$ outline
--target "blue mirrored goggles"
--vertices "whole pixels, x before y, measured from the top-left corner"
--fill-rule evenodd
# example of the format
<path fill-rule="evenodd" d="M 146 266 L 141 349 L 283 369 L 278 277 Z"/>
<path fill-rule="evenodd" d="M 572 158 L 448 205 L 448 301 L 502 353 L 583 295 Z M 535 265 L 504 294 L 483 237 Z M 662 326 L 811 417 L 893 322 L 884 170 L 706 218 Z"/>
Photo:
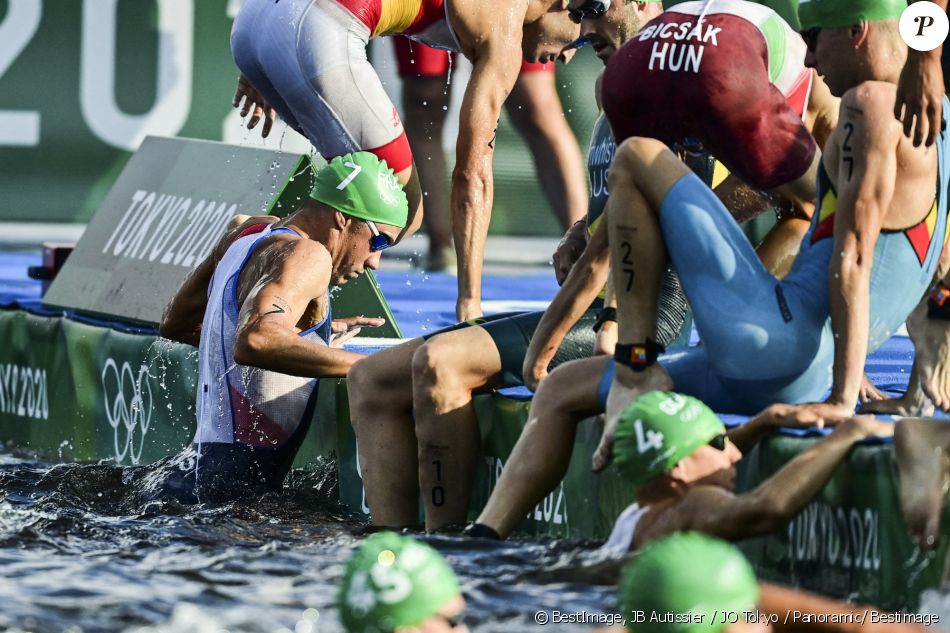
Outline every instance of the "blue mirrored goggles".
<path fill-rule="evenodd" d="M 572 21 L 579 24 L 583 19 L 600 18 L 606 13 L 610 6 L 611 0 L 586 0 L 581 6 L 573 8 L 568 7 L 569 16 Z"/>
<path fill-rule="evenodd" d="M 375 223 L 368 220 L 363 220 L 369 227 L 372 234 L 370 242 L 370 251 L 373 252 L 383 251 L 393 246 L 394 242 L 392 238 L 388 235 L 381 233 Z"/>

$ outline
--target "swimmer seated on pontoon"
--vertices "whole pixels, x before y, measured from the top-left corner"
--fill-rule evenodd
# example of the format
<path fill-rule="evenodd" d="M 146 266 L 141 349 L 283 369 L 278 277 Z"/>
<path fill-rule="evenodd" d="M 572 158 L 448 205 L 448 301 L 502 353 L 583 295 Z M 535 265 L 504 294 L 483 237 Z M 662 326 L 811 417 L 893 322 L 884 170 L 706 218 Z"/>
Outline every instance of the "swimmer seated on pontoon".
<path fill-rule="evenodd" d="M 419 488 L 423 489 L 427 529 L 442 529 L 465 521 L 480 439 L 472 401 L 472 394 L 523 383 L 522 369 L 528 344 L 540 324 L 551 320 L 547 313 L 505 314 L 456 326 L 381 352 L 356 365 L 348 378 L 352 423 L 357 436 L 368 505 L 376 525 L 401 526 L 416 524 Z M 781 41 L 790 50 L 772 65 L 782 69 L 780 85 L 773 85 L 761 55 L 744 55 L 743 62 L 761 85 L 757 88 L 783 122 L 780 135 L 765 128 L 727 147 L 727 157 L 762 144 L 800 147 L 795 164 L 784 163 L 776 176 L 777 163 L 741 162 L 751 174 L 763 174 L 777 183 L 806 171 L 815 153 L 814 143 L 802 119 L 812 74 L 804 66 L 804 45 L 774 12 L 753 3 L 731 2 L 730 7 L 751 7 L 757 16 L 783 27 L 774 35 L 773 51 Z M 646 24 L 663 12 L 658 2 L 605 3 L 594 1 L 571 3 L 570 11 L 605 62 Z M 606 230 L 601 215 L 607 200 L 606 186 L 592 187 L 587 220 L 572 227 L 554 258 L 560 282 L 582 249 L 585 257 L 580 270 L 572 273 L 555 301 L 556 306 L 573 301 L 572 297 L 586 288 L 592 259 L 605 268 L 607 260 Z M 603 280 L 583 305 L 576 301 L 544 363 L 545 370 L 569 359 L 591 355 L 596 311 L 590 309 L 603 285 Z M 758 252 L 771 268 L 781 268 L 796 249 L 805 222 L 794 214 L 783 219 Z M 675 274 L 665 273 L 658 328 L 664 344 L 677 339 L 684 324 L 685 305 Z M 588 163 L 591 181 L 604 183 L 615 147 L 606 118 L 599 118 L 592 135 Z M 835 100 L 819 80 L 808 102 L 808 123 L 829 130 L 836 114 Z M 762 211 L 766 205 L 748 204 L 748 194 L 734 213 L 743 218 Z M 583 384 L 590 383 L 595 403 L 601 367 L 595 372 L 577 379 Z M 688 80 L 674 75 L 666 79 L 683 84 L 684 99 L 699 99 L 697 91 L 685 85 Z M 637 98 L 646 99 L 653 93 L 667 94 L 662 83 L 653 85 Z M 737 178 L 729 177 L 723 185 L 728 192 L 737 192 Z M 749 23 L 738 27 L 744 36 L 760 33 Z M 384 464 L 403 463 L 408 467 L 394 471 Z M 613 323 L 604 323 L 603 335 L 613 331 Z M 589 228 L 593 234 L 585 250 Z M 668 130 L 675 137 L 679 128 Z"/>
<path fill-rule="evenodd" d="M 801 5 L 800 15 L 810 42 L 809 63 L 822 72 L 833 93 L 844 95 L 840 121 L 828 142 L 819 181 L 820 205 L 790 273 L 781 281 L 766 272 L 731 217 L 711 193 L 661 144 L 643 137 L 629 140 L 619 148 L 612 167 L 607 211 L 613 267 L 632 282 L 618 290 L 620 343 L 617 348 L 617 377 L 613 361 L 598 358 L 563 364 L 542 382 L 533 402 L 529 423 L 479 522 L 505 535 L 512 516 L 521 516 L 556 485 L 565 472 L 571 443 L 557 438 L 571 437 L 578 418 L 608 409 L 608 424 L 593 463 L 596 471 L 608 464 L 614 426 L 620 412 L 642 392 L 671 388 L 698 396 L 717 410 L 751 414 L 774 402 L 806 402 L 821 399 L 834 378 L 832 396 L 826 403 L 790 407 L 785 416 L 790 424 L 852 415 L 867 351 L 880 345 L 903 323 L 936 272 L 947 228 L 947 200 L 935 192 L 946 190 L 948 175 L 943 166 L 949 140 L 942 132 L 936 152 L 913 147 L 892 115 L 897 80 L 906 50 L 897 30 L 897 19 L 906 4 L 900 0 L 886 2 L 813 0 Z M 704 345 L 656 360 L 656 287 L 668 253 L 681 278 Z M 545 341 L 536 340 L 526 360 L 525 377 L 535 376 Z M 603 375 L 599 399 L 589 389 L 577 389 L 575 376 Z"/>
<path fill-rule="evenodd" d="M 569 61 L 575 51 L 563 49 L 578 37 L 578 28 L 568 17 L 565 0 L 506 0 L 492 4 L 491 11 L 479 0 L 246 0 L 235 20 L 231 36 L 232 55 L 242 72 L 233 104 L 245 114 L 252 109 L 251 128 L 264 116 L 264 136 L 278 113 L 289 126 L 303 133 L 325 159 L 362 149 L 386 160 L 406 188 L 410 211 L 408 224 L 398 237 L 414 232 L 422 222 L 423 193 L 403 125 L 376 72 L 367 59 L 366 48 L 372 38 L 400 34 L 439 48 L 460 51 L 474 66 L 462 101 L 452 182 L 451 203 L 458 268 L 457 318 L 464 320 L 481 316 L 481 270 L 493 199 L 492 160 L 500 111 L 518 76 L 522 61 Z"/>
<path fill-rule="evenodd" d="M 185 280 L 163 314 L 159 333 L 164 337 L 200 347 L 195 445 L 159 468 L 155 478 L 161 491 L 185 502 L 220 502 L 251 497 L 264 491 L 279 490 L 312 421 L 320 377 L 342 377 L 362 355 L 342 350 L 342 343 L 356 334 L 360 326 L 380 326 L 383 320 L 360 317 L 332 321 L 328 288 L 343 284 L 378 266 L 382 250 L 390 246 L 407 221 L 408 207 L 404 191 L 387 164 L 366 151 L 337 157 L 317 173 L 310 199 L 286 219 L 253 218 L 227 233 L 203 262 Z"/>

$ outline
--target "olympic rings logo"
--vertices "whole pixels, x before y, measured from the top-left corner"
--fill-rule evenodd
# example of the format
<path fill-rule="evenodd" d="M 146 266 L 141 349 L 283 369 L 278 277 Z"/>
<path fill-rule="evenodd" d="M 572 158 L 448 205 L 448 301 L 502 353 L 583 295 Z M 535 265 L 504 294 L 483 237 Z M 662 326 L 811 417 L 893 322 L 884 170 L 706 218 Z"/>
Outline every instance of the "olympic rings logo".
<path fill-rule="evenodd" d="M 141 365 L 136 376 L 128 362 L 122 362 L 121 369 L 110 357 L 106 362 L 101 375 L 106 416 L 110 425 L 114 430 L 115 462 L 122 462 L 128 456 L 133 465 L 138 465 L 143 452 L 145 438 L 151 423 L 153 398 L 148 378 L 148 369 L 145 363 Z"/>

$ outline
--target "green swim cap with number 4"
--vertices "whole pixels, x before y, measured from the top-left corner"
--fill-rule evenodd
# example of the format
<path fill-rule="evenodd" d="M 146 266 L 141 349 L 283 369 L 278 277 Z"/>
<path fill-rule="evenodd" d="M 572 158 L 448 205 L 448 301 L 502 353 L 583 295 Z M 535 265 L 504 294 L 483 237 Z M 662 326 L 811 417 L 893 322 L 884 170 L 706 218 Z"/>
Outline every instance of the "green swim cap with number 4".
<path fill-rule="evenodd" d="M 906 0 L 800 0 L 798 14 L 802 30 L 814 28 L 844 28 L 864 22 L 880 21 L 899 18 L 908 5 Z"/>
<path fill-rule="evenodd" d="M 727 542 L 694 532 L 682 532 L 659 540 L 647 546 L 624 570 L 618 587 L 620 608 L 627 622 L 633 622 L 630 630 L 645 633 L 711 633 L 725 629 L 733 618 L 745 623 L 744 611 L 750 611 L 756 607 L 759 599 L 759 587 L 751 565 L 737 547 Z M 661 615 L 670 613 L 680 616 L 671 622 L 663 618 L 651 618 L 652 614 Z M 637 622 L 639 613 L 643 613 L 643 622 Z"/>
<path fill-rule="evenodd" d="M 338 603 L 343 624 L 349 633 L 369 633 L 393 631 L 398 628 L 414 626 L 436 614 L 450 600 L 460 593 L 457 579 L 445 559 L 429 545 L 391 532 L 383 532 L 372 535 L 360 544 L 348 562 L 338 597 Z"/>
<path fill-rule="evenodd" d="M 725 432 L 724 424 L 705 404 L 693 397 L 669 392 L 653 391 L 642 395 L 621 414 L 615 431 L 613 448 L 614 462 L 625 479 L 635 485 L 640 485 L 673 468 L 678 462 L 715 437 Z"/>
<path fill-rule="evenodd" d="M 408 215 L 408 202 L 403 187 L 385 161 L 369 152 L 361 151 L 336 157 L 316 173 L 314 184 L 310 195 L 314 199 L 353 217 L 402 228 L 406 226 Z"/>

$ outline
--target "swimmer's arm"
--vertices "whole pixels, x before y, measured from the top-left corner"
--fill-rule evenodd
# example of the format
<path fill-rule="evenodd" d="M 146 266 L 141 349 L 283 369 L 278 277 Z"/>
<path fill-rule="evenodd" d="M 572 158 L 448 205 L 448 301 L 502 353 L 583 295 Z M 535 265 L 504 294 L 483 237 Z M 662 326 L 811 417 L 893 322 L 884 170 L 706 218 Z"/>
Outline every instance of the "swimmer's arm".
<path fill-rule="evenodd" d="M 891 633 L 922 633 L 927 629 L 923 626 L 912 624 L 899 624 L 865 621 L 858 623 L 855 617 L 871 619 L 875 613 L 880 621 L 882 613 L 873 607 L 861 604 L 842 602 L 800 590 L 764 582 L 760 582 L 759 608 L 763 613 L 778 615 L 776 619 L 772 620 L 774 631 L 820 631 L 828 633 L 867 633 L 874 630 L 887 631 Z"/>
<path fill-rule="evenodd" d="M 570 329 L 590 306 L 606 282 L 609 271 L 609 254 L 606 217 L 602 217 L 598 226 L 583 252 L 542 317 L 531 339 L 523 366 L 523 374 L 527 387 L 534 389 L 545 373 L 564 337 Z"/>
<path fill-rule="evenodd" d="M 855 442 L 869 436 L 893 434 L 893 424 L 877 421 L 867 417 L 854 417 L 840 423 L 833 432 L 787 463 L 775 474 L 747 493 L 738 495 L 718 486 L 701 486 L 694 488 L 684 496 L 682 501 L 667 511 L 669 518 L 657 523 L 648 536 L 652 539 L 675 531 L 694 530 L 729 540 L 735 540 L 767 534 L 782 528 L 822 489 Z"/>
<path fill-rule="evenodd" d="M 834 251 L 829 268 L 829 287 L 832 324 L 835 340 L 833 387 L 827 403 L 852 410 L 859 395 L 867 351 L 870 302 L 870 276 L 876 242 L 880 233 L 884 215 L 893 199 L 897 169 L 897 147 L 900 141 L 900 129 L 892 117 L 890 110 L 893 93 L 874 84 L 864 84 L 844 96 L 839 127 L 840 148 L 837 181 L 838 201 L 834 231 Z"/>
<path fill-rule="evenodd" d="M 298 335 L 296 326 L 310 302 L 325 295 L 328 288 L 332 263 L 331 256 L 324 246 L 310 240 L 298 239 L 281 241 L 265 247 L 269 252 L 262 252 L 257 256 L 269 258 L 268 271 L 251 289 L 242 302 L 239 313 L 233 355 L 236 363 L 257 367 L 286 374 L 308 377 L 336 377 L 345 376 L 350 366 L 364 356 L 308 341 Z"/>
<path fill-rule="evenodd" d="M 207 296 L 216 266 L 233 241 L 239 237 L 242 231 L 255 224 L 271 224 L 280 219 L 274 216 L 254 216 L 238 215 L 230 222 L 226 231 L 209 255 L 194 269 L 188 274 L 173 298 L 166 306 L 161 319 L 159 329 L 160 336 L 197 347 L 199 345 L 201 328 L 207 304 Z"/>
<path fill-rule="evenodd" d="M 908 48 L 907 59 L 899 77 L 897 95 L 894 106 L 894 116 L 903 122 L 903 133 L 909 138 L 913 138 L 914 146 L 919 146 L 922 142 L 927 146 L 933 145 L 941 129 L 942 111 L 942 100 L 945 90 L 941 59 L 943 45 L 929 51 L 919 51 Z M 946 12 L 949 0 L 932 0 Z M 919 0 L 909 0 L 909 4 Z"/>
<path fill-rule="evenodd" d="M 207 295 L 217 261 L 213 252 L 187 275 L 175 295 L 165 308 L 159 326 L 159 333 L 161 337 L 198 347 L 200 340 L 201 328 L 207 305 Z"/>
<path fill-rule="evenodd" d="M 464 320 L 481 315 L 481 279 L 485 244 L 493 201 L 493 182 L 492 165 L 496 131 L 502 106 L 517 79 L 521 56 L 521 24 L 524 18 L 512 15 L 512 20 L 492 20 L 491 26 L 485 24 L 483 33 L 468 33 L 464 39 L 478 43 L 470 49 L 474 67 L 462 101 L 456 150 L 456 163 L 452 176 L 451 202 L 454 240 L 458 254 L 458 288 L 457 319 Z M 480 7 L 476 10 L 481 14 L 489 13 Z"/>

